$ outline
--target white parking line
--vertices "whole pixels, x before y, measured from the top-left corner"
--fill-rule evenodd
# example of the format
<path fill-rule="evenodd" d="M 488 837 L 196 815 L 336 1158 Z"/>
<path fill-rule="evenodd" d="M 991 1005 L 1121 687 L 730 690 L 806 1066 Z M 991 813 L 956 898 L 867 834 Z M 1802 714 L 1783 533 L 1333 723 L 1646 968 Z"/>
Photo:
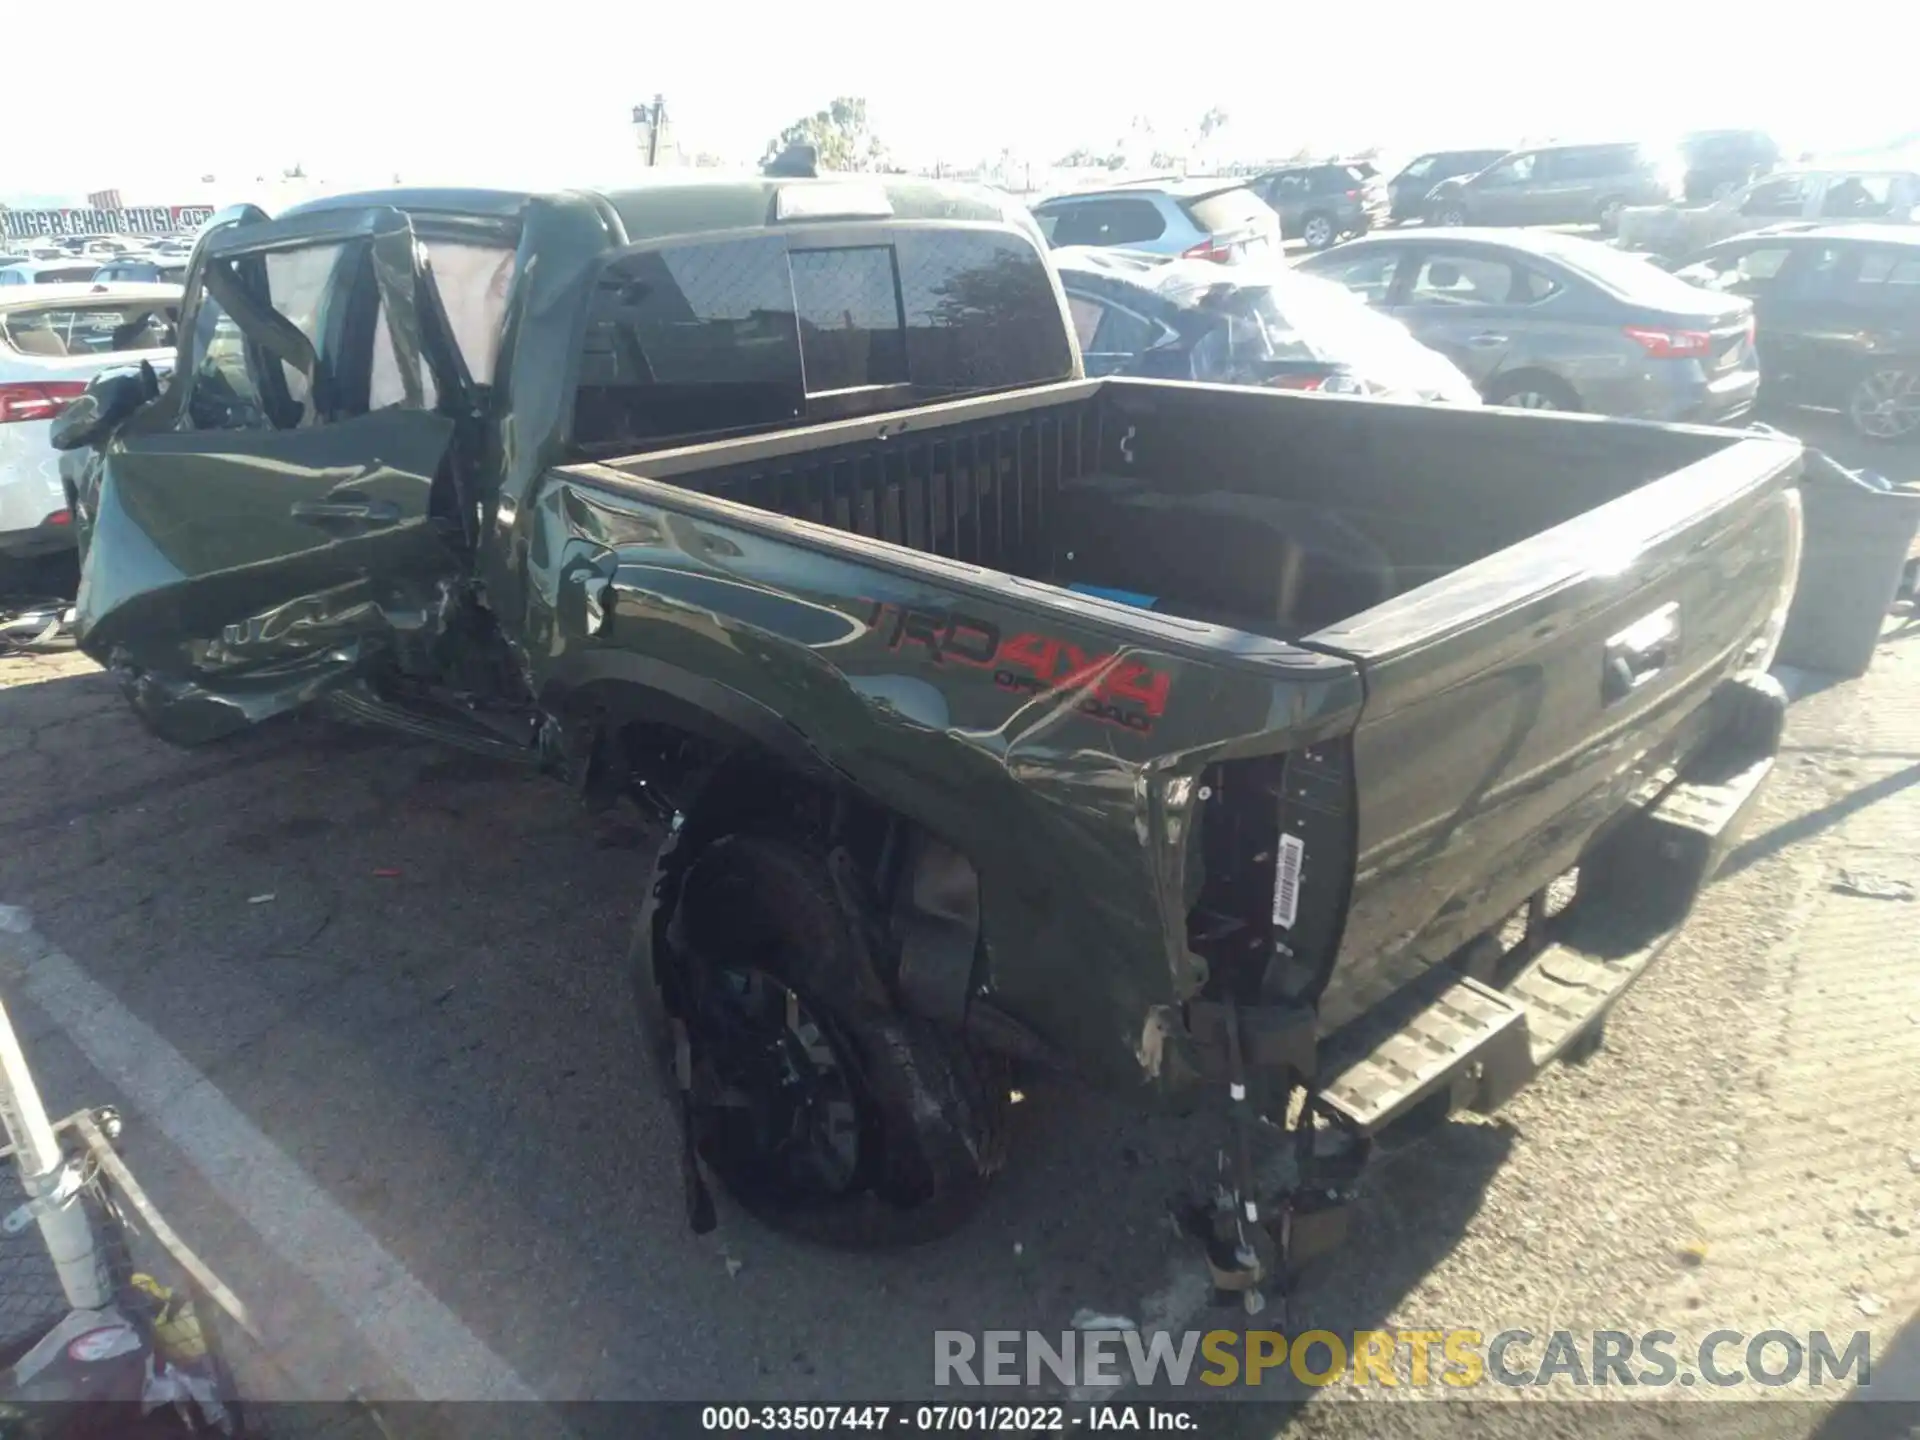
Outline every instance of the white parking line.
<path fill-rule="evenodd" d="M 0 965 L 20 977 L 21 992 L 66 1032 L 95 1068 L 124 1094 L 275 1253 L 308 1278 L 420 1400 L 536 1401 L 537 1394 L 370 1234 L 228 1100 L 214 1084 L 71 959 L 36 935 L 19 907 L 0 906 Z"/>

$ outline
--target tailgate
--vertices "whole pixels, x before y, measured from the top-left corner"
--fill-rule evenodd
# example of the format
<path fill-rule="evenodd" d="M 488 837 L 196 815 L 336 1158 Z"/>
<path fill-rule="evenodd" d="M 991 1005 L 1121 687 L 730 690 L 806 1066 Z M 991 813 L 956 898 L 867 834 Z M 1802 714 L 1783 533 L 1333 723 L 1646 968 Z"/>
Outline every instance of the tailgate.
<path fill-rule="evenodd" d="M 1323 1000 L 1322 1028 L 1333 1028 L 1501 919 L 1576 860 L 1582 847 L 1661 768 L 1703 741 L 1711 719 L 1706 702 L 1722 680 L 1752 663 L 1751 651 L 1791 585 L 1800 451 L 1790 440 L 1748 438 L 1541 534 L 1309 637 L 1308 644 L 1358 661 L 1367 695 L 1353 751 L 1360 812 L 1355 890 L 1334 979 Z"/>

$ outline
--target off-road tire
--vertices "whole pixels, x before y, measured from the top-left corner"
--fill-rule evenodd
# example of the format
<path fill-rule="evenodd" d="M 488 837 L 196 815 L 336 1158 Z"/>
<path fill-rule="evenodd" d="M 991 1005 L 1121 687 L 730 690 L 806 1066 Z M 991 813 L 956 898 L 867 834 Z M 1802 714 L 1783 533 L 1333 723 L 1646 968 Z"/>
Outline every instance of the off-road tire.
<path fill-rule="evenodd" d="M 678 963 L 721 967 L 748 961 L 801 997 L 851 1064 L 860 1119 L 859 1180 L 847 1193 L 800 1206 L 764 1192 L 712 1145 L 712 1133 L 696 1126 L 705 1163 L 742 1207 L 771 1227 L 834 1248 L 868 1250 L 924 1243 L 952 1232 L 977 1210 L 1006 1155 L 1010 1076 L 1002 1058 L 976 1054 L 948 1029 L 894 1010 L 870 966 L 867 944 L 838 897 L 826 856 L 816 845 L 784 837 L 736 833 L 703 849 L 688 868 L 674 925 Z"/>

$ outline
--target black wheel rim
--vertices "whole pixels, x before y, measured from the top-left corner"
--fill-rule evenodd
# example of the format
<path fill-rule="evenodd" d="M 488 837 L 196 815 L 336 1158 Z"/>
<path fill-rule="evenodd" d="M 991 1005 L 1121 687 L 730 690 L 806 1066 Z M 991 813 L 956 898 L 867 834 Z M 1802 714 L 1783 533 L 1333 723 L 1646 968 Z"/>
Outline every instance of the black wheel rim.
<path fill-rule="evenodd" d="M 709 1159 L 745 1197 L 789 1207 L 827 1204 L 863 1188 L 867 1151 L 855 1055 L 842 1032 L 819 1008 L 766 969 L 747 967 L 713 971 L 700 999 L 693 1038 L 703 1145 Z"/>

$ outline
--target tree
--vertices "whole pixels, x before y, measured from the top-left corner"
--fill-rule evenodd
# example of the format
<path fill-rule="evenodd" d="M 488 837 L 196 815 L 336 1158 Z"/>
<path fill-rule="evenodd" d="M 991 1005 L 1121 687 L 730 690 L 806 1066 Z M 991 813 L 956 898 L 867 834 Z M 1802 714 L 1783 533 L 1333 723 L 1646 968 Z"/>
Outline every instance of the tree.
<path fill-rule="evenodd" d="M 835 171 L 871 171 L 883 168 L 887 158 L 886 148 L 870 128 L 864 97 L 836 97 L 829 106 L 788 126 L 767 147 L 763 162 L 772 160 L 793 145 L 804 144 L 814 147 L 820 169 Z"/>

